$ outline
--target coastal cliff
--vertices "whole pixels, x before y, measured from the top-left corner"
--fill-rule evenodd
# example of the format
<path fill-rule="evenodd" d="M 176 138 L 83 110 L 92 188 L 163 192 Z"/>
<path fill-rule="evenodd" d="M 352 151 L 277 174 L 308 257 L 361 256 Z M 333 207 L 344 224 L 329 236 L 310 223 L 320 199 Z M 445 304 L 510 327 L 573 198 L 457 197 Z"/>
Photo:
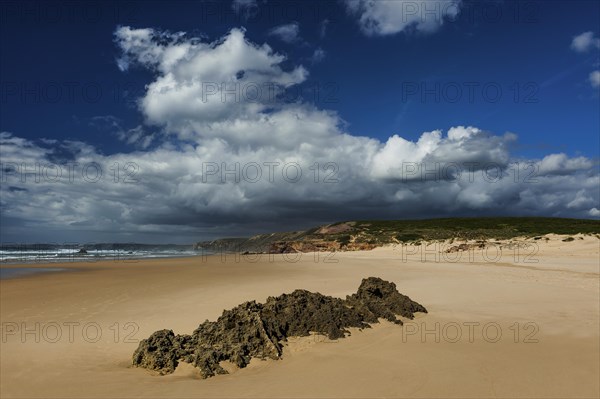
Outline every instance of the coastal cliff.
<path fill-rule="evenodd" d="M 273 233 L 256 235 L 248 238 L 224 238 L 211 241 L 202 241 L 195 244 L 195 250 L 207 250 L 215 252 L 262 253 L 279 253 L 348 251 L 367 250 L 388 244 L 417 243 L 424 241 L 441 241 L 445 240 L 468 241 L 480 241 L 482 246 L 488 240 L 504 240 L 519 237 L 536 237 L 551 233 L 560 234 L 588 234 L 600 236 L 600 222 L 595 220 L 552 218 L 538 218 L 534 217 L 518 218 L 502 217 L 504 218 L 456 218 L 421 220 L 387 221 L 349 221 L 330 224 L 303 231 Z"/>

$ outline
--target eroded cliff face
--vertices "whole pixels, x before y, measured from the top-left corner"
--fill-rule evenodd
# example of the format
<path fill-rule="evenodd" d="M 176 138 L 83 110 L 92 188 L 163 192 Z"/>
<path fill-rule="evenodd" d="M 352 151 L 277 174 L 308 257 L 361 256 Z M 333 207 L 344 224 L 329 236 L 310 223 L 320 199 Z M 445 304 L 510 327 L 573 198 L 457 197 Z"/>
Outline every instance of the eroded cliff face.
<path fill-rule="evenodd" d="M 385 236 L 380 240 L 373 239 L 360 228 L 356 227 L 356 222 L 345 222 L 325 226 L 305 231 L 264 234 L 254 236 L 246 239 L 242 238 L 229 238 L 200 242 L 195 245 L 195 249 L 205 249 L 215 252 L 255 253 L 274 254 L 306 252 L 323 252 L 369 250 L 381 245 L 398 241 Z"/>
<path fill-rule="evenodd" d="M 327 252 L 346 251 L 369 250 L 377 247 L 377 244 L 361 243 L 341 243 L 336 241 L 316 240 L 312 240 L 310 241 L 287 241 L 275 242 L 271 244 L 266 252 L 271 254 L 292 253 L 317 252 Z"/>
<path fill-rule="evenodd" d="M 181 360 L 198 367 L 203 378 L 228 373 L 219 363 L 226 360 L 241 368 L 246 367 L 252 358 L 267 359 L 279 359 L 283 354 L 283 343 L 290 336 L 305 336 L 315 333 L 326 335 L 331 339 L 343 338 L 349 334 L 348 327 L 369 328 L 369 323 L 377 323 L 380 317 L 400 325 L 398 315 L 412 319 L 415 312 L 428 312 L 423 306 L 397 291 L 395 284 L 375 277 L 370 277 L 363 280 L 357 292 L 343 299 L 328 296 L 303 290 L 299 290 L 276 297 L 269 297 L 265 303 L 246 302 L 230 310 L 226 310 L 215 322 L 205 321 L 190 335 L 175 335 L 172 330 L 155 331 L 148 339 L 142 340 L 133 355 L 133 365 L 166 374 L 173 373 Z"/>

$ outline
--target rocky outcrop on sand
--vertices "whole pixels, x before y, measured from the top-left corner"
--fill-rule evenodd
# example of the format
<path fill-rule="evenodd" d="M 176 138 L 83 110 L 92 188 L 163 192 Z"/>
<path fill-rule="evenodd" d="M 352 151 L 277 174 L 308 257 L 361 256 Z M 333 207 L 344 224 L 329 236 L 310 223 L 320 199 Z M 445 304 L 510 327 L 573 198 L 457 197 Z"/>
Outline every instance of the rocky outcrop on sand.
<path fill-rule="evenodd" d="M 462 243 L 458 245 L 453 246 L 445 250 L 445 253 L 453 253 L 460 252 L 469 251 L 473 249 L 482 249 L 486 248 L 487 243 L 484 241 L 480 241 L 471 244 L 467 243 Z"/>
<path fill-rule="evenodd" d="M 133 355 L 133 365 L 166 374 L 173 373 L 179 362 L 184 361 L 198 367 L 203 378 L 227 373 L 220 363 L 226 360 L 241 368 L 246 367 L 252 358 L 267 359 L 280 359 L 283 349 L 282 343 L 290 336 L 307 336 L 313 333 L 323 334 L 332 339 L 342 338 L 349 334 L 348 327 L 369 328 L 369 323 L 376 323 L 382 318 L 401 325 L 398 315 L 412 320 L 415 312 L 428 312 L 423 306 L 397 291 L 395 284 L 375 277 L 364 278 L 356 294 L 348 296 L 345 300 L 303 290 L 299 290 L 276 297 L 269 297 L 265 303 L 246 302 L 230 310 L 226 310 L 215 322 L 205 321 L 190 335 L 175 335 L 172 330 L 155 331 L 148 339 L 142 340 Z"/>
<path fill-rule="evenodd" d="M 370 250 L 378 246 L 374 244 L 364 243 L 341 243 L 336 241 L 316 240 L 311 241 L 304 241 L 276 242 L 271 244 L 266 252 L 270 254 L 306 253 L 307 252 L 318 252 L 329 253 L 339 251 L 347 251 Z"/>

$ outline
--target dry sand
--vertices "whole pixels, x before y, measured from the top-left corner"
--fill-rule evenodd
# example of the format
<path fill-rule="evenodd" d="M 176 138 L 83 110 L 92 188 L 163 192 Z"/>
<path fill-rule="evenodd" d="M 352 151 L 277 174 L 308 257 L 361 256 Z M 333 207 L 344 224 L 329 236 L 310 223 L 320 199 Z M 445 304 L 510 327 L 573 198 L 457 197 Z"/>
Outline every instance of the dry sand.
<path fill-rule="evenodd" d="M 0 281 L 0 317 L 2 324 L 0 397 L 264 397 L 291 398 L 358 397 L 600 397 L 600 239 L 587 236 L 565 243 L 560 236 L 549 236 L 550 240 L 527 240 L 531 247 L 517 250 L 504 247 L 501 259 L 492 250 L 484 257 L 480 249 L 455 261 L 456 254 L 434 255 L 440 244 L 429 246 L 426 262 L 422 262 L 423 247 L 388 247 L 365 252 L 337 253 L 332 256 L 304 254 L 294 263 L 294 256 L 260 256 L 259 261 L 236 256 L 180 259 L 38 265 L 24 265 L 20 267 L 64 267 L 70 271 L 40 274 Z M 248 368 L 201 381 L 194 368 L 183 363 L 172 376 L 157 376 L 147 370 L 129 367 L 138 340 L 161 328 L 173 329 L 177 333 L 190 333 L 205 319 L 215 319 L 225 310 L 251 298 L 262 302 L 268 297 L 301 288 L 341 297 L 354 292 L 363 277 L 376 276 L 395 282 L 400 291 L 426 306 L 430 314 L 423 314 L 401 327 L 384 322 L 364 331 L 353 330 L 352 336 L 333 343 L 317 336 L 290 340 L 281 361 L 253 361 Z"/>

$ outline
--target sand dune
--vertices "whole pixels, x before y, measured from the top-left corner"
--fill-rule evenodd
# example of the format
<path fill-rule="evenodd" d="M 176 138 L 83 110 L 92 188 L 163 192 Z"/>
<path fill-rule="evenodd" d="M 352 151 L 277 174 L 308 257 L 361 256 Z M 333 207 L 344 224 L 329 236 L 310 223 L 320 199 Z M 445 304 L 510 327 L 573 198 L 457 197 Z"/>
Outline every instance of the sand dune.
<path fill-rule="evenodd" d="M 504 249 L 499 259 L 475 251 L 470 259 L 453 260 L 440 256 L 436 261 L 432 244 L 426 253 L 422 247 L 391 247 L 362 252 L 294 256 L 224 257 L 146 260 L 135 262 L 107 262 L 34 266 L 70 269 L 66 272 L 47 273 L 0 281 L 0 316 L 2 324 L 1 363 L 1 397 L 9 397 L 467 397 L 598 397 L 600 368 L 600 239 L 588 236 L 564 243 L 561 236 L 549 236 L 549 240 L 529 240 L 538 250 L 527 258 Z M 281 361 L 253 361 L 247 369 L 231 369 L 231 374 L 200 380 L 195 368 L 183 363 L 172 376 L 158 376 L 146 370 L 130 367 L 132 354 L 139 340 L 162 328 L 174 329 L 175 333 L 190 333 L 205 319 L 215 320 L 223 310 L 250 299 L 261 300 L 300 288 L 340 297 L 355 292 L 362 278 L 373 275 L 396 283 L 398 290 L 427 307 L 429 314 L 421 314 L 401 327 L 384 322 L 335 342 L 316 336 L 290 339 Z"/>

